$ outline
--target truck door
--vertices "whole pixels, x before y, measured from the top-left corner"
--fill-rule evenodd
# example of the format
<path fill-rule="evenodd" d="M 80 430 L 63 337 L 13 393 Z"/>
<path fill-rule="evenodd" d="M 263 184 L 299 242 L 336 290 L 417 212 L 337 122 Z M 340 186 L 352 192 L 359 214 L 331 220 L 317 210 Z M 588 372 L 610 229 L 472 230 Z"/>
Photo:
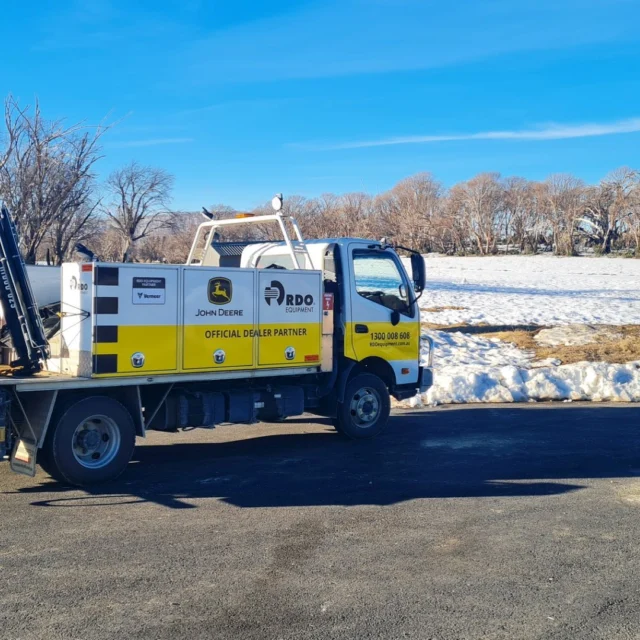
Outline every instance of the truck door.
<path fill-rule="evenodd" d="M 371 248 L 361 245 L 351 245 L 349 252 L 350 290 L 350 315 L 346 319 L 345 355 L 357 361 L 373 356 L 381 358 L 388 362 L 394 370 L 397 384 L 408 384 L 418 381 L 420 321 L 417 305 L 411 303 L 409 280 L 397 254 L 393 251 Z"/>

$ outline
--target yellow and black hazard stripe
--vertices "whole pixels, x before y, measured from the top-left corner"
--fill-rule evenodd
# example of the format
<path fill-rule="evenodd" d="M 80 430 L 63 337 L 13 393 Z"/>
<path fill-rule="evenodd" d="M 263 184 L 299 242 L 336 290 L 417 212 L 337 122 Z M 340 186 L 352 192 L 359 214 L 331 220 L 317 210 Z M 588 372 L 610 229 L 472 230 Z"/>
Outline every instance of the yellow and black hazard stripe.
<path fill-rule="evenodd" d="M 118 286 L 119 282 L 119 267 L 114 267 L 98 266 L 95 268 L 94 283 L 98 286 Z"/>
<path fill-rule="evenodd" d="M 118 325 L 110 324 L 99 324 L 103 320 L 102 316 L 118 314 L 119 306 L 118 296 L 95 296 L 94 301 L 94 307 L 93 311 L 96 317 L 93 339 L 94 345 L 103 344 L 118 344 Z M 118 353 L 96 353 L 97 349 L 94 346 L 93 365 L 93 374 L 102 375 L 118 372 Z M 119 286 L 119 267 L 96 266 L 94 276 L 94 283 L 99 286 Z"/>
<path fill-rule="evenodd" d="M 94 347 L 93 364 L 93 374 L 100 374 L 116 373 L 118 369 L 118 358 L 117 354 L 96 354 Z M 118 344 L 118 325 L 104 325 L 94 327 L 94 344 Z"/>

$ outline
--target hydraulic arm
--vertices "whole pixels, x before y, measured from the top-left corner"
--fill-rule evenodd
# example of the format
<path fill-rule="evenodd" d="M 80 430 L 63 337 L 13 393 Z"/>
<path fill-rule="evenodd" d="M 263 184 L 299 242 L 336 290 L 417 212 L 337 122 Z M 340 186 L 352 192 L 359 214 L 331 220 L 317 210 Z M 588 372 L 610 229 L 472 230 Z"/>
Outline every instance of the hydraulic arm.
<path fill-rule="evenodd" d="M 7 326 L 11 335 L 17 358 L 10 363 L 12 367 L 20 368 L 19 374 L 31 375 L 40 371 L 44 362 L 49 356 L 49 349 L 39 311 L 27 275 L 25 265 L 20 252 L 15 225 L 6 207 L 0 208 L 0 298 Z"/>

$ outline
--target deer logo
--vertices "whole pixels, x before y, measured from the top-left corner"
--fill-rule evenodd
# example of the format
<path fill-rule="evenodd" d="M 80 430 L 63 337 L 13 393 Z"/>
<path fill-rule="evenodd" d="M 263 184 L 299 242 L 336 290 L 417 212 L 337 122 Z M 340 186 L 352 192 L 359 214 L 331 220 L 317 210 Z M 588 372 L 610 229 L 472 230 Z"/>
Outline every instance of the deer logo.
<path fill-rule="evenodd" d="M 219 277 L 210 279 L 208 285 L 208 299 L 212 304 L 223 305 L 230 303 L 232 299 L 232 284 L 230 280 L 226 278 L 221 278 Z"/>

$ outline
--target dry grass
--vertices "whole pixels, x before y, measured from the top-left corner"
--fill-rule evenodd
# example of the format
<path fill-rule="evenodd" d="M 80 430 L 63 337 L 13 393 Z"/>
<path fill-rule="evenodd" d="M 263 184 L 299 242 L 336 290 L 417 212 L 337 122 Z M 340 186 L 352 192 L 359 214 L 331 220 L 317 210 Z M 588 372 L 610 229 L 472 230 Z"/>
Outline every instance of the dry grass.
<path fill-rule="evenodd" d="M 467 310 L 467 308 L 459 306 L 438 306 L 434 307 L 424 308 L 421 310 L 425 312 L 435 313 L 444 311 L 449 310 Z"/>
<path fill-rule="evenodd" d="M 423 328 L 451 331 L 458 331 L 470 333 L 488 338 L 497 338 L 504 342 L 513 343 L 520 349 L 532 352 L 538 360 L 549 358 L 558 358 L 562 364 L 570 364 L 583 361 L 601 361 L 613 363 L 623 363 L 640 360 L 640 325 L 629 325 L 612 328 L 621 333 L 623 338 L 615 339 L 601 339 L 596 343 L 574 346 L 564 346 L 542 347 L 537 344 L 533 337 L 544 327 L 499 327 L 487 325 L 443 327 L 425 323 Z"/>

